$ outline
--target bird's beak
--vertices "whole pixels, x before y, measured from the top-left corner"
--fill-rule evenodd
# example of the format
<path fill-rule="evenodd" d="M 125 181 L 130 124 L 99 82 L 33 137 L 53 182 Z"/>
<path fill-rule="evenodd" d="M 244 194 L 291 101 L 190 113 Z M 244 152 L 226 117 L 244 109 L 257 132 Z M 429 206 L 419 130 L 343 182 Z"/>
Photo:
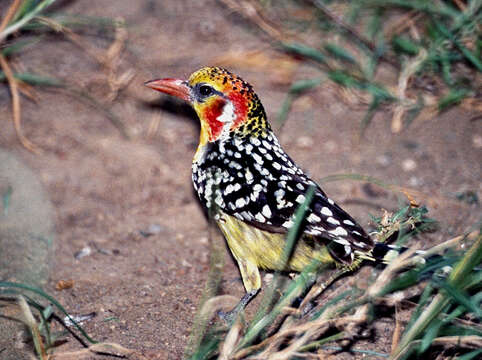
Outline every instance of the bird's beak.
<path fill-rule="evenodd" d="M 176 97 L 186 101 L 190 103 L 191 99 L 190 95 L 191 89 L 188 85 L 186 81 L 179 79 L 166 78 L 164 79 L 157 79 L 145 82 L 144 85 L 153 89 Z"/>

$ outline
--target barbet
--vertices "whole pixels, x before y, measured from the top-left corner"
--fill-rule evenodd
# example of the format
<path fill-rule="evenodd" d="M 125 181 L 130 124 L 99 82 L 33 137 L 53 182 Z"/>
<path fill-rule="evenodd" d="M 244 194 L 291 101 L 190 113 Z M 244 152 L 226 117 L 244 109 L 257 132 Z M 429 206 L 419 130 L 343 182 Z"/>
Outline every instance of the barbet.
<path fill-rule="evenodd" d="M 214 214 L 214 219 L 222 232 L 239 267 L 246 293 L 235 309 L 243 308 L 261 289 L 260 269 L 300 272 L 315 260 L 322 264 L 338 264 L 347 269 L 361 258 L 370 258 L 376 245 L 359 224 L 330 198 L 324 192 L 316 183 L 307 176 L 283 150 L 267 119 L 264 108 L 251 85 L 223 68 L 215 67 L 206 67 L 195 72 L 186 80 L 168 78 L 149 81 L 145 85 L 153 89 L 185 100 L 195 109 L 201 124 L 200 140 L 192 164 L 192 178 L 194 187 L 202 204 Z M 280 266 L 286 239 L 286 235 L 295 222 L 295 213 L 298 207 L 305 202 L 306 193 L 311 186 L 315 190 L 298 240 L 287 263 Z"/>

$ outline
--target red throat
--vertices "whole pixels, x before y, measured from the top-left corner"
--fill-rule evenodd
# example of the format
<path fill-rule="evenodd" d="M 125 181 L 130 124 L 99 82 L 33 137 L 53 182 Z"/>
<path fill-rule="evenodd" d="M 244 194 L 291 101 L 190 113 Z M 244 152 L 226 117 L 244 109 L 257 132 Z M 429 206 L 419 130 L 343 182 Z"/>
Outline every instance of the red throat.
<path fill-rule="evenodd" d="M 207 122 L 209 126 L 209 141 L 216 141 L 222 133 L 225 123 L 218 120 L 223 113 L 227 101 L 222 98 L 216 98 L 210 105 L 206 107 L 203 113 L 203 117 Z M 246 120 L 248 107 L 246 98 L 241 94 L 235 91 L 231 91 L 228 96 L 229 101 L 232 103 L 235 114 L 235 118 L 229 129 L 234 130 L 242 124 Z"/>
<path fill-rule="evenodd" d="M 238 128 L 241 124 L 247 120 L 248 106 L 247 100 L 244 95 L 236 91 L 232 91 L 229 95 L 230 100 L 233 104 L 235 110 L 236 118 L 232 127 L 232 129 L 234 129 Z"/>
<path fill-rule="evenodd" d="M 223 129 L 224 123 L 218 120 L 218 118 L 223 112 L 224 107 L 227 102 L 223 99 L 219 98 L 214 100 L 212 104 L 206 107 L 204 111 L 203 117 L 207 122 L 209 126 L 209 141 L 213 141 L 217 139 L 220 135 Z"/>

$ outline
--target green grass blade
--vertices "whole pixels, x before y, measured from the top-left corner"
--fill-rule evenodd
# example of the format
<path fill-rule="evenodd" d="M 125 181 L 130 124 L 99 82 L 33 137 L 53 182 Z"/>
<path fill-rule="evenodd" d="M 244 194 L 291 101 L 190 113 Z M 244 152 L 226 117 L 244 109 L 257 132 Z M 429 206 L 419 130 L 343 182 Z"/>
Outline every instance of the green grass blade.
<path fill-rule="evenodd" d="M 425 332 L 421 340 L 421 342 L 418 348 L 419 355 L 425 352 L 431 345 L 434 339 L 438 336 L 439 332 L 440 329 L 442 325 L 442 321 L 436 319 L 430 323 Z"/>
<path fill-rule="evenodd" d="M 318 86 L 322 83 L 322 79 L 318 78 L 314 79 L 310 79 L 302 80 L 296 82 L 292 84 L 288 92 L 294 95 L 298 95 L 302 93 L 310 90 Z"/>
<path fill-rule="evenodd" d="M 31 85 L 38 86 L 60 87 L 64 87 L 67 85 L 60 80 L 50 77 L 42 76 L 31 73 L 14 73 L 14 77 Z M 0 82 L 5 81 L 6 79 L 5 74 L 0 70 Z"/>
<path fill-rule="evenodd" d="M 324 45 L 324 47 L 325 51 L 329 54 L 335 58 L 353 65 L 359 65 L 355 58 L 355 56 L 353 55 L 347 50 L 341 47 L 331 43 L 328 43 Z"/>
<path fill-rule="evenodd" d="M 278 125 L 278 131 L 281 132 L 285 124 L 293 102 L 295 98 L 299 96 L 306 91 L 308 91 L 316 87 L 322 83 L 322 79 L 309 79 L 298 81 L 292 84 L 278 114 L 276 121 Z"/>
<path fill-rule="evenodd" d="M 0 43 L 3 42 L 6 37 L 20 29 L 26 24 L 43 11 L 49 6 L 55 2 L 55 0 L 44 0 L 38 4 L 35 8 L 28 10 L 22 17 L 12 24 L 6 27 L 0 34 Z"/>
<path fill-rule="evenodd" d="M 412 56 L 416 56 L 420 50 L 420 47 L 415 43 L 405 36 L 394 36 L 392 39 L 392 46 L 395 51 L 401 53 L 406 54 Z"/>
<path fill-rule="evenodd" d="M 413 340 L 417 339 L 420 334 L 424 332 L 427 328 L 440 314 L 450 301 L 451 297 L 445 292 L 439 292 L 424 311 L 420 315 L 413 324 L 403 335 L 397 348 L 392 355 L 395 357 L 404 352 Z M 475 267 L 479 265 L 482 259 L 482 236 L 479 235 L 475 242 L 462 259 L 460 260 L 452 271 L 447 281 L 451 285 L 457 288 L 460 283 L 464 280 Z"/>
<path fill-rule="evenodd" d="M 440 281 L 436 283 L 443 288 L 455 301 L 466 308 L 470 312 L 471 312 L 480 319 L 482 316 L 482 309 L 480 309 L 479 304 L 474 303 L 472 299 L 469 296 L 459 289 L 456 288 L 447 282 L 443 281 Z"/>
<path fill-rule="evenodd" d="M 448 109 L 448 108 L 461 102 L 464 98 L 468 97 L 471 93 L 471 91 L 467 89 L 463 89 L 451 88 L 449 93 L 438 101 L 438 107 L 439 111 L 443 111 Z"/>
<path fill-rule="evenodd" d="M 300 43 L 281 43 L 281 47 L 285 52 L 295 54 L 303 57 L 309 59 L 313 60 L 321 64 L 327 65 L 327 59 L 325 55 L 316 49 Z"/>
<path fill-rule="evenodd" d="M 23 0 L 21 4 L 17 10 L 10 23 L 13 23 L 28 13 L 34 10 L 34 8 L 37 4 L 39 0 Z"/>
<path fill-rule="evenodd" d="M 23 50 L 27 47 L 34 44 L 38 43 L 41 39 L 40 35 L 39 37 L 35 37 L 34 39 L 21 40 L 15 41 L 15 42 L 11 44 L 6 44 L 1 51 L 2 55 L 7 56 L 17 53 Z"/>
<path fill-rule="evenodd" d="M 35 287 L 19 283 L 7 282 L 0 282 L 0 288 L 15 288 L 30 291 L 46 299 L 56 306 L 72 323 L 80 332 L 90 343 L 97 343 L 97 341 L 91 338 L 84 330 L 70 315 L 57 300 L 40 289 Z"/>
<path fill-rule="evenodd" d="M 471 352 L 458 357 L 457 356 L 457 360 L 470 360 L 479 358 L 480 360 L 480 356 L 482 353 L 482 349 L 478 349 Z"/>
<path fill-rule="evenodd" d="M 434 19 L 434 23 L 438 31 L 444 36 L 456 45 L 462 53 L 467 59 L 470 62 L 476 67 L 479 72 L 482 72 L 482 61 L 477 58 L 473 52 L 468 49 L 457 39 L 455 35 L 440 22 Z"/>

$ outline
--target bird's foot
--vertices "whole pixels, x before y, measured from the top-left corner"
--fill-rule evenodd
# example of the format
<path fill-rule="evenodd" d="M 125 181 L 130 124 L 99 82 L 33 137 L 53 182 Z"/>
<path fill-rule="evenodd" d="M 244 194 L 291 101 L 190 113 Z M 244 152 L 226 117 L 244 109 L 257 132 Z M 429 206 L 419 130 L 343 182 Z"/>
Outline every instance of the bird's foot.
<path fill-rule="evenodd" d="M 235 308 L 229 311 L 225 311 L 219 310 L 217 313 L 218 317 L 222 320 L 228 325 L 232 325 L 238 315 L 239 311 L 237 308 Z"/>
<path fill-rule="evenodd" d="M 248 292 L 242 297 L 238 303 L 232 310 L 225 312 L 221 310 L 217 312 L 218 316 L 223 320 L 229 325 L 231 325 L 237 317 L 240 312 L 240 311 L 245 310 L 244 309 L 251 299 L 258 293 L 259 289 L 255 289 Z"/>

